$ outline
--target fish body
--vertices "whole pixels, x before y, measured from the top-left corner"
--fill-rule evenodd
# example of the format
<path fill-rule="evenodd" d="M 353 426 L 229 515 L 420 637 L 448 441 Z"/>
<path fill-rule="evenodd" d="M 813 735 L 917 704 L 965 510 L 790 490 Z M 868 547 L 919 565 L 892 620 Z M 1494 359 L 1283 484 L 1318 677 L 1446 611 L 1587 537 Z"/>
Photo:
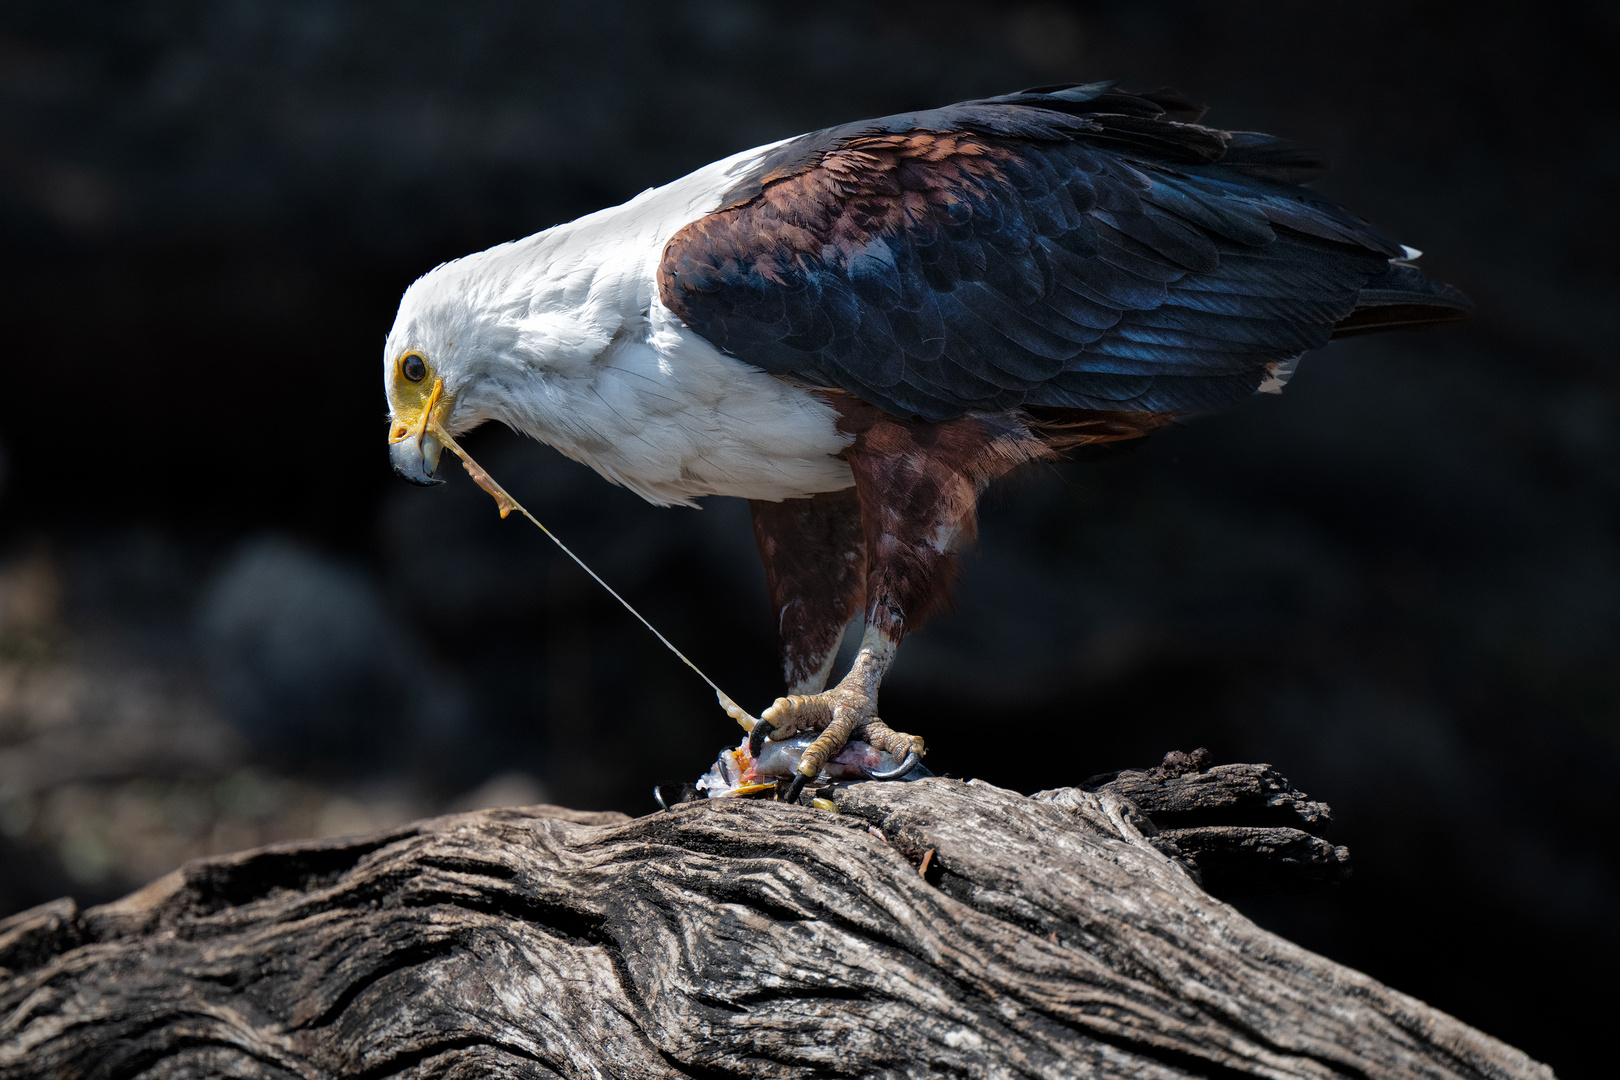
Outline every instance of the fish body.
<path fill-rule="evenodd" d="M 744 796 L 774 786 L 777 780 L 790 778 L 796 774 L 804 753 L 814 740 L 814 736 L 806 735 L 778 741 L 767 741 L 759 758 L 752 757 L 746 736 L 738 747 L 723 749 L 711 769 L 697 781 L 696 787 L 710 798 Z M 824 764 L 817 777 L 821 782 L 868 780 L 873 773 L 893 771 L 899 763 L 899 759 L 862 741 L 850 741 L 839 753 Z M 911 780 L 933 775 L 925 766 L 917 765 L 901 779 Z"/>

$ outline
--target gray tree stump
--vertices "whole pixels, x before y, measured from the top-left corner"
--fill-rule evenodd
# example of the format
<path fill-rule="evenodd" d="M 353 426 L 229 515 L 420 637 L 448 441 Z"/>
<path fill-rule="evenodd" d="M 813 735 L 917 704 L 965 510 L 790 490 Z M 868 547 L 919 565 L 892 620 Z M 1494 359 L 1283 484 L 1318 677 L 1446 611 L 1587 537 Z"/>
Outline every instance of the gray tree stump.
<path fill-rule="evenodd" d="M 367 838 L 285 845 L 192 863 L 118 902 L 82 911 L 63 899 L 0 922 L 0 1076 L 29 1077 L 1130 1077 L 1547 1077 L 1546 1066 L 1420 1002 L 1259 929 L 1196 882 L 1253 878 L 1268 886 L 1342 877 L 1346 854 L 1315 836 L 1328 815 L 1264 766 L 1217 766 L 1175 754 L 1162 767 L 1026 797 L 979 782 L 859 783 L 833 792 L 839 813 L 766 801 L 712 800 L 634 819 L 541 806 L 444 816 Z"/>

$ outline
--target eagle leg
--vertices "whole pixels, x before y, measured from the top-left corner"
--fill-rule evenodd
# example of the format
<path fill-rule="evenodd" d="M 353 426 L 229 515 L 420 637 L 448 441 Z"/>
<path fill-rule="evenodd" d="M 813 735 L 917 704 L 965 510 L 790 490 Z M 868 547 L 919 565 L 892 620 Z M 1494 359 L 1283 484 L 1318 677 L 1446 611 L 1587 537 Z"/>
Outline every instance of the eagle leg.
<path fill-rule="evenodd" d="M 890 665 L 898 645 L 898 637 L 868 625 L 860 650 L 849 673 L 835 686 L 818 694 L 781 696 L 761 714 L 761 722 L 771 724 L 776 731 L 790 735 L 806 729 L 822 732 L 805 750 L 786 798 L 795 801 L 805 782 L 817 776 L 827 761 L 838 754 L 856 733 L 874 734 L 874 724 L 892 738 L 906 739 L 905 750 L 923 753 L 922 740 L 894 733 L 876 717 L 877 689 Z M 878 749 L 889 749 L 874 742 Z"/>
<path fill-rule="evenodd" d="M 865 593 L 866 564 L 860 505 L 854 488 L 777 502 L 749 502 L 756 542 L 766 574 L 768 594 L 776 612 L 788 695 L 772 718 L 763 718 L 750 732 L 750 753 L 758 758 L 767 737 L 786 738 L 802 730 L 823 731 L 834 720 L 831 703 L 812 699 L 826 686 L 846 625 L 861 608 Z"/>
<path fill-rule="evenodd" d="M 839 491 L 777 502 L 749 501 L 756 542 L 765 571 L 770 600 L 778 615 L 785 681 L 790 695 L 809 695 L 821 691 L 826 685 L 846 625 L 864 604 L 866 563 L 860 504 L 854 487 Z"/>
<path fill-rule="evenodd" d="M 946 603 L 956 570 L 955 549 L 975 536 L 977 498 L 987 484 L 1024 462 L 1050 456 L 1047 446 L 1015 416 L 974 414 L 936 424 L 908 420 L 852 407 L 841 417 L 854 440 L 844 454 L 852 472 L 863 543 L 865 580 L 859 594 L 846 584 L 838 595 L 865 599 L 866 616 L 861 648 L 847 676 L 829 690 L 780 698 L 760 716 L 770 726 L 759 740 L 813 729 L 822 732 L 803 755 L 788 796 L 790 801 L 853 736 L 902 761 L 894 776 L 910 771 L 925 751 L 922 738 L 892 729 L 877 717 L 878 690 L 904 634 Z M 791 588 L 772 595 L 786 622 Z M 785 580 L 771 571 L 773 558 L 760 541 L 771 581 Z M 815 639 L 835 651 L 837 636 Z M 848 608 L 837 606 L 826 609 L 844 615 Z M 795 671 L 789 659 L 790 684 Z M 824 685 L 825 667 L 818 674 Z"/>

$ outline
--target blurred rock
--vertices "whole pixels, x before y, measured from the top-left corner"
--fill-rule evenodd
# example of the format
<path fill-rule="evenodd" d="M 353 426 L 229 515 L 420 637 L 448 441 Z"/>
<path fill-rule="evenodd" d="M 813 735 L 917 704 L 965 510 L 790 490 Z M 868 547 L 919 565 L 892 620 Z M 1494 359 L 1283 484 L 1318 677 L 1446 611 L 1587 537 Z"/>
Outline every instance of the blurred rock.
<path fill-rule="evenodd" d="M 252 746 L 218 711 L 196 675 L 133 661 L 111 639 L 87 640 L 64 622 L 62 595 L 108 595 L 63 578 L 62 563 L 84 569 L 85 554 L 61 560 L 47 547 L 39 547 L 0 563 L 0 903 L 14 911 L 70 892 L 86 903 L 110 899 L 195 858 L 301 837 L 373 831 L 439 811 L 443 803 L 430 786 L 394 777 L 382 781 L 337 783 L 281 774 L 259 765 Z M 119 576 L 104 569 L 90 576 L 104 583 Z M 103 553 L 119 549 L 115 543 L 95 546 Z M 103 611 L 98 634 L 108 631 Z"/>
<path fill-rule="evenodd" d="M 454 812 L 501 807 L 528 806 L 550 802 L 548 793 L 544 785 L 531 775 L 520 772 L 505 772 L 492 777 L 476 788 L 452 800 L 445 809 Z"/>
<path fill-rule="evenodd" d="M 466 723 L 466 706 L 452 683 L 436 670 L 428 648 L 390 614 L 378 589 L 363 573 L 285 539 L 269 538 L 248 542 L 231 558 L 204 590 L 198 617 L 198 635 L 215 692 L 226 713 L 263 751 L 284 762 L 369 773 L 407 768 L 421 756 L 452 753 Z"/>

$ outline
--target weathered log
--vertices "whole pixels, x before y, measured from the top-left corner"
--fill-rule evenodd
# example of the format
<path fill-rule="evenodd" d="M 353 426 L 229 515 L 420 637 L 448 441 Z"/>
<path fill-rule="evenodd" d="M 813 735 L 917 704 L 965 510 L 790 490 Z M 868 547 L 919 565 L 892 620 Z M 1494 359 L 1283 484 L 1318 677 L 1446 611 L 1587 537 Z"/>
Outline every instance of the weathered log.
<path fill-rule="evenodd" d="M 1323 835 L 1333 825 L 1332 810 L 1324 803 L 1308 799 L 1270 766 L 1243 764 L 1208 766 L 1208 750 L 1201 748 L 1189 754 L 1170 752 L 1161 765 L 1149 770 L 1125 770 L 1091 778 L 1081 786 L 1088 791 L 1108 791 L 1122 797 L 1150 819 L 1143 832 L 1155 847 L 1181 862 L 1197 881 L 1216 896 L 1290 890 L 1342 883 L 1350 874 L 1349 851 L 1326 840 Z"/>
<path fill-rule="evenodd" d="M 1329 816 L 1262 765 L 1201 768 L 1186 757 L 1162 767 L 1026 797 L 979 782 L 859 783 L 831 792 L 839 813 L 766 801 L 712 800 L 634 819 L 541 806 L 444 816 L 364 839 L 285 845 L 192 863 L 116 903 L 81 911 L 64 899 L 0 922 L 0 1073 L 7 1077 L 721 1077 L 902 1076 L 1307 1077 L 1551 1077 L 1548 1068 L 1437 1010 L 1264 931 L 1199 887 L 1190 872 L 1214 853 L 1226 881 L 1276 861 L 1258 844 L 1230 843 L 1249 828 L 1300 848 L 1295 867 L 1270 881 L 1328 880 L 1344 868 L 1344 851 L 1313 836 Z"/>

